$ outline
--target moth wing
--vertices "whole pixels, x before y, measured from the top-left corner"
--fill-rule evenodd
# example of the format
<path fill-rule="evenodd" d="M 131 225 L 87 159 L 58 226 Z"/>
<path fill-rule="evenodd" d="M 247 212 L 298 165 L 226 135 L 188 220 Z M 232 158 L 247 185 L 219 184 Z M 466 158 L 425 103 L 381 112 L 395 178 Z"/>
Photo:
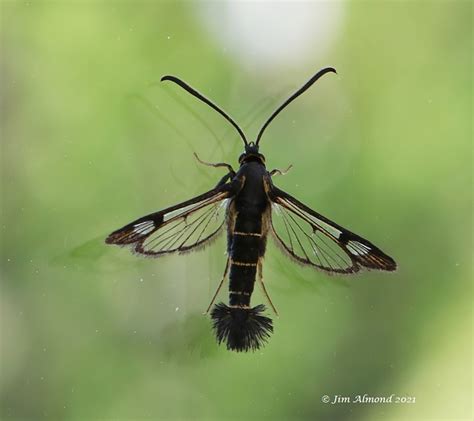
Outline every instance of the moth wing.
<path fill-rule="evenodd" d="M 132 246 L 134 251 L 144 255 L 156 257 L 165 254 L 186 252 L 204 246 L 217 237 L 225 224 L 226 207 L 227 199 L 231 195 L 228 185 L 224 185 L 182 203 L 140 218 L 113 232 L 105 240 L 107 244 L 115 244 L 121 246 Z"/>
<path fill-rule="evenodd" d="M 361 268 L 394 271 L 397 266 L 394 260 L 369 241 L 353 233 L 314 211 L 287 193 L 272 185 L 270 193 L 273 210 L 272 214 L 271 231 L 276 242 L 288 255 L 298 262 L 307 265 L 332 273 L 348 274 L 358 272 Z"/>

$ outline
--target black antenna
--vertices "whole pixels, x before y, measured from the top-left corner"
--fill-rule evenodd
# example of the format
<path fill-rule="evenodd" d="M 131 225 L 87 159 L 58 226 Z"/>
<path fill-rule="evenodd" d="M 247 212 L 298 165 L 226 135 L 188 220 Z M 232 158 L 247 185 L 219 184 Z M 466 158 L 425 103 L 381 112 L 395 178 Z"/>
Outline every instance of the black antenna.
<path fill-rule="evenodd" d="M 276 116 L 288 105 L 295 99 L 303 93 L 308 89 L 320 78 L 325 74 L 329 72 L 337 73 L 335 69 L 331 67 L 326 68 L 322 69 L 312 77 L 298 90 L 285 101 L 280 107 L 275 110 L 262 127 L 259 132 L 256 141 L 256 145 L 258 145 L 263 133 L 267 127 Z"/>
<path fill-rule="evenodd" d="M 243 132 L 240 128 L 231 117 L 203 95 L 190 86 L 180 79 L 174 76 L 166 75 L 161 78 L 161 81 L 171 81 L 175 83 L 184 89 L 192 95 L 199 99 L 208 105 L 223 116 L 226 120 L 230 122 L 237 131 L 244 142 L 245 146 L 249 145 Z"/>

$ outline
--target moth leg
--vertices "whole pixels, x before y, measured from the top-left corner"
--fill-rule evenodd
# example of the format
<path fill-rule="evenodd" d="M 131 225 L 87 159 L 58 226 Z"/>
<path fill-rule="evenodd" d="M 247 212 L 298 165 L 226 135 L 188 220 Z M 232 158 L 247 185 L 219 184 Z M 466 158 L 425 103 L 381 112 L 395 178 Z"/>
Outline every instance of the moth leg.
<path fill-rule="evenodd" d="M 258 280 L 262 288 L 262 290 L 276 316 L 279 316 L 278 312 L 271 299 L 266 289 L 263 279 L 263 272 L 262 259 L 259 259 L 257 265 L 257 272 Z"/>
<path fill-rule="evenodd" d="M 198 157 L 197 153 L 194 152 L 194 155 L 198 162 L 204 165 L 213 167 L 217 168 L 219 167 L 223 167 L 227 168 L 232 177 L 235 175 L 235 172 L 231 165 L 226 163 L 210 163 L 203 161 Z"/>
<path fill-rule="evenodd" d="M 217 296 L 221 289 L 228 272 L 229 268 L 230 259 L 228 256 L 227 260 L 225 270 L 221 281 L 208 307 L 204 313 L 203 314 L 203 315 L 207 315 L 209 312 L 217 297 Z"/>
<path fill-rule="evenodd" d="M 291 163 L 285 170 L 275 169 L 270 172 L 270 176 L 279 175 L 286 175 L 293 166 Z"/>

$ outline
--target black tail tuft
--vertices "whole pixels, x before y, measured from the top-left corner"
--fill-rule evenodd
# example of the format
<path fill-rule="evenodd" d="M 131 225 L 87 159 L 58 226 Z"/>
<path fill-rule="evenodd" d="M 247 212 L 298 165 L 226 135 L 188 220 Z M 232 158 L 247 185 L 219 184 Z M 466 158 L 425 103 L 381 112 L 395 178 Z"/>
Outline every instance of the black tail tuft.
<path fill-rule="evenodd" d="M 213 321 L 213 328 L 215 332 L 218 343 L 226 342 L 227 349 L 239 352 L 259 349 L 262 344 L 268 339 L 273 331 L 273 327 L 271 319 L 260 314 L 266 309 L 262 304 L 252 308 L 229 307 L 223 303 L 216 304 L 211 313 L 211 317 Z"/>

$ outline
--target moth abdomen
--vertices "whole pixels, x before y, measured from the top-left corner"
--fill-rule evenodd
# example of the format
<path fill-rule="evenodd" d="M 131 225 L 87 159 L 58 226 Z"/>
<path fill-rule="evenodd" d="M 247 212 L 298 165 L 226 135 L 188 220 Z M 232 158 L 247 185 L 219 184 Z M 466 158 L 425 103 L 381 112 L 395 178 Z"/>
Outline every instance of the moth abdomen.
<path fill-rule="evenodd" d="M 261 305 L 251 308 L 250 303 L 261 258 L 263 258 L 265 251 L 265 237 L 262 233 L 262 218 L 264 207 L 243 205 L 237 201 L 235 208 L 231 208 L 231 222 L 229 226 L 228 244 L 229 260 L 229 306 L 222 303 L 217 304 L 212 310 L 211 315 L 213 322 L 213 326 L 218 342 L 226 342 L 227 349 L 239 352 L 259 349 L 268 338 L 273 331 L 272 320 L 262 314 L 265 310 L 265 306 Z"/>
<path fill-rule="evenodd" d="M 250 300 L 253 292 L 257 268 L 257 263 L 244 263 L 231 260 L 231 264 L 229 278 L 229 304 L 231 305 L 250 306 Z"/>

